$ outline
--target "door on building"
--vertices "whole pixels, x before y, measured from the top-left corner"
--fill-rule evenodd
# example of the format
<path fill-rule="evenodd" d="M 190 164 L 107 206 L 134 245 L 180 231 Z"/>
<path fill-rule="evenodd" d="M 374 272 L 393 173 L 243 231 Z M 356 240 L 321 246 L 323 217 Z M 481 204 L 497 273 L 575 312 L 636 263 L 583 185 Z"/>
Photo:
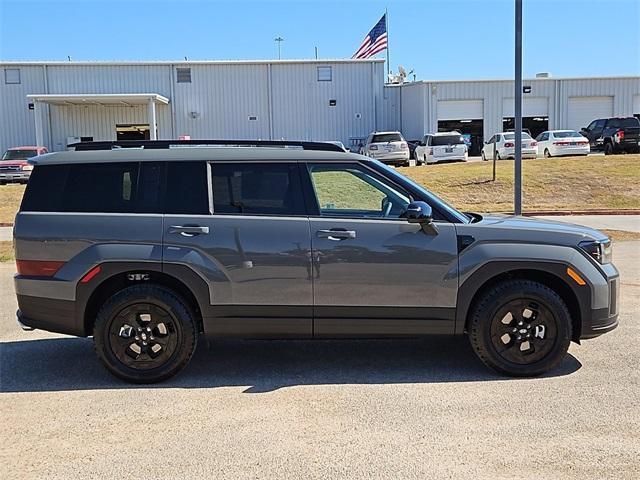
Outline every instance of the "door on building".
<path fill-rule="evenodd" d="M 523 131 L 527 131 L 531 134 L 532 138 L 536 138 L 541 133 L 548 130 L 549 121 L 547 116 L 538 116 L 534 117 L 522 117 L 522 125 Z M 515 121 L 514 117 L 503 118 L 503 131 L 510 131 L 515 129 Z"/>
<path fill-rule="evenodd" d="M 465 119 L 461 120 L 438 120 L 438 132 L 457 131 L 463 135 L 468 143 L 470 157 L 479 155 L 483 145 L 483 120 L 479 119 L 469 120 L 471 119 Z"/>
<path fill-rule="evenodd" d="M 116 135 L 118 141 L 127 140 L 150 140 L 150 129 L 149 124 L 130 124 L 124 125 L 120 124 L 116 126 Z"/>

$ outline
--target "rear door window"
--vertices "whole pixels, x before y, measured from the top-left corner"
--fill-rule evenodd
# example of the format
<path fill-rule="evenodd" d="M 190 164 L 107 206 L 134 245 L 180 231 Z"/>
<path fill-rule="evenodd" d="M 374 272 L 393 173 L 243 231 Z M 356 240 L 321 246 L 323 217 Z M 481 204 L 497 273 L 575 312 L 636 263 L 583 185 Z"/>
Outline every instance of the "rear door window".
<path fill-rule="evenodd" d="M 377 134 L 373 136 L 371 143 L 384 143 L 391 142 L 402 141 L 402 136 L 398 133 L 391 133 L 389 134 Z"/>
<path fill-rule="evenodd" d="M 304 215 L 306 213 L 299 172 L 297 163 L 211 163 L 211 179 L 213 202 L 213 214 L 219 214 L 290 216 Z"/>
<path fill-rule="evenodd" d="M 168 214 L 197 215 L 206 215 L 210 213 L 209 202 L 207 172 L 207 163 L 203 161 L 194 162 L 188 161 L 179 161 L 177 162 L 169 162 L 167 167 L 166 194 L 164 211 Z"/>

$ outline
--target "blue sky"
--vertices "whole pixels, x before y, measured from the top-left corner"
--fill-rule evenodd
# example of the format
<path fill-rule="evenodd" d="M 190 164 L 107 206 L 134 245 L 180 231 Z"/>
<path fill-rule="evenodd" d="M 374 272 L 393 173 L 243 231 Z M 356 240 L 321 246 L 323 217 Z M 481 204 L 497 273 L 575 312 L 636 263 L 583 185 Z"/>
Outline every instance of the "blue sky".
<path fill-rule="evenodd" d="M 369 30 L 388 7 L 391 63 L 393 71 L 399 63 L 408 70 L 414 69 L 419 79 L 509 78 L 513 76 L 514 0 L 509 0 L 335 1 L 181 1 L 105 0 L 63 1 L 0 0 L 0 60 L 66 60 L 68 55 L 74 60 L 180 60 L 186 56 L 191 60 L 240 59 L 277 59 L 276 36 L 283 36 L 282 57 L 289 59 L 312 58 L 317 45 L 320 58 L 343 58 L 351 56 Z M 579 76 L 640 75 L 640 0 L 524 0 L 524 76 L 529 77 L 540 71 L 549 71 L 555 77 Z"/>

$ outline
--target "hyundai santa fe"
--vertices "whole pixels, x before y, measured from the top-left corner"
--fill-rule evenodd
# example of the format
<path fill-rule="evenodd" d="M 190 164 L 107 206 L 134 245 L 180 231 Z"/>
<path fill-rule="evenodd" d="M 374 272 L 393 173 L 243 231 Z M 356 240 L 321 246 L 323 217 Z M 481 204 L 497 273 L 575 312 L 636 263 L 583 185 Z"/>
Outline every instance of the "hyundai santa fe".
<path fill-rule="evenodd" d="M 516 376 L 535 376 L 557 367 L 571 343 L 595 337 L 618 326 L 619 275 L 612 262 L 611 240 L 597 230 L 567 224 L 521 217 L 460 212 L 421 186 L 374 159 L 346 152 L 333 144 L 306 142 L 189 141 L 96 142 L 76 145 L 76 149 L 32 158 L 34 169 L 15 222 L 17 317 L 24 329 L 40 329 L 78 336 L 92 336 L 98 357 L 110 372 L 126 381 L 144 383 L 166 380 L 187 365 L 201 336 L 256 338 L 314 338 L 411 337 L 427 335 L 467 335 L 480 360 L 500 373 Z"/>

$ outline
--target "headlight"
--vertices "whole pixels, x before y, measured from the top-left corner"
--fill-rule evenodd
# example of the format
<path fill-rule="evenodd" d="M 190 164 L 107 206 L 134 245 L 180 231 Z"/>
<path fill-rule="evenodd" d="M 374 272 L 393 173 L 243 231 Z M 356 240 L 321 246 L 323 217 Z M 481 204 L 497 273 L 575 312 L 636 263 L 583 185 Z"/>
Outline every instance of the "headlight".
<path fill-rule="evenodd" d="M 584 241 L 579 244 L 580 248 L 582 249 L 589 255 L 601 264 L 611 263 L 612 259 L 612 243 L 610 239 L 602 241 Z"/>
<path fill-rule="evenodd" d="M 21 168 L 22 171 L 32 171 L 34 167 L 33 165 L 23 165 Z"/>

